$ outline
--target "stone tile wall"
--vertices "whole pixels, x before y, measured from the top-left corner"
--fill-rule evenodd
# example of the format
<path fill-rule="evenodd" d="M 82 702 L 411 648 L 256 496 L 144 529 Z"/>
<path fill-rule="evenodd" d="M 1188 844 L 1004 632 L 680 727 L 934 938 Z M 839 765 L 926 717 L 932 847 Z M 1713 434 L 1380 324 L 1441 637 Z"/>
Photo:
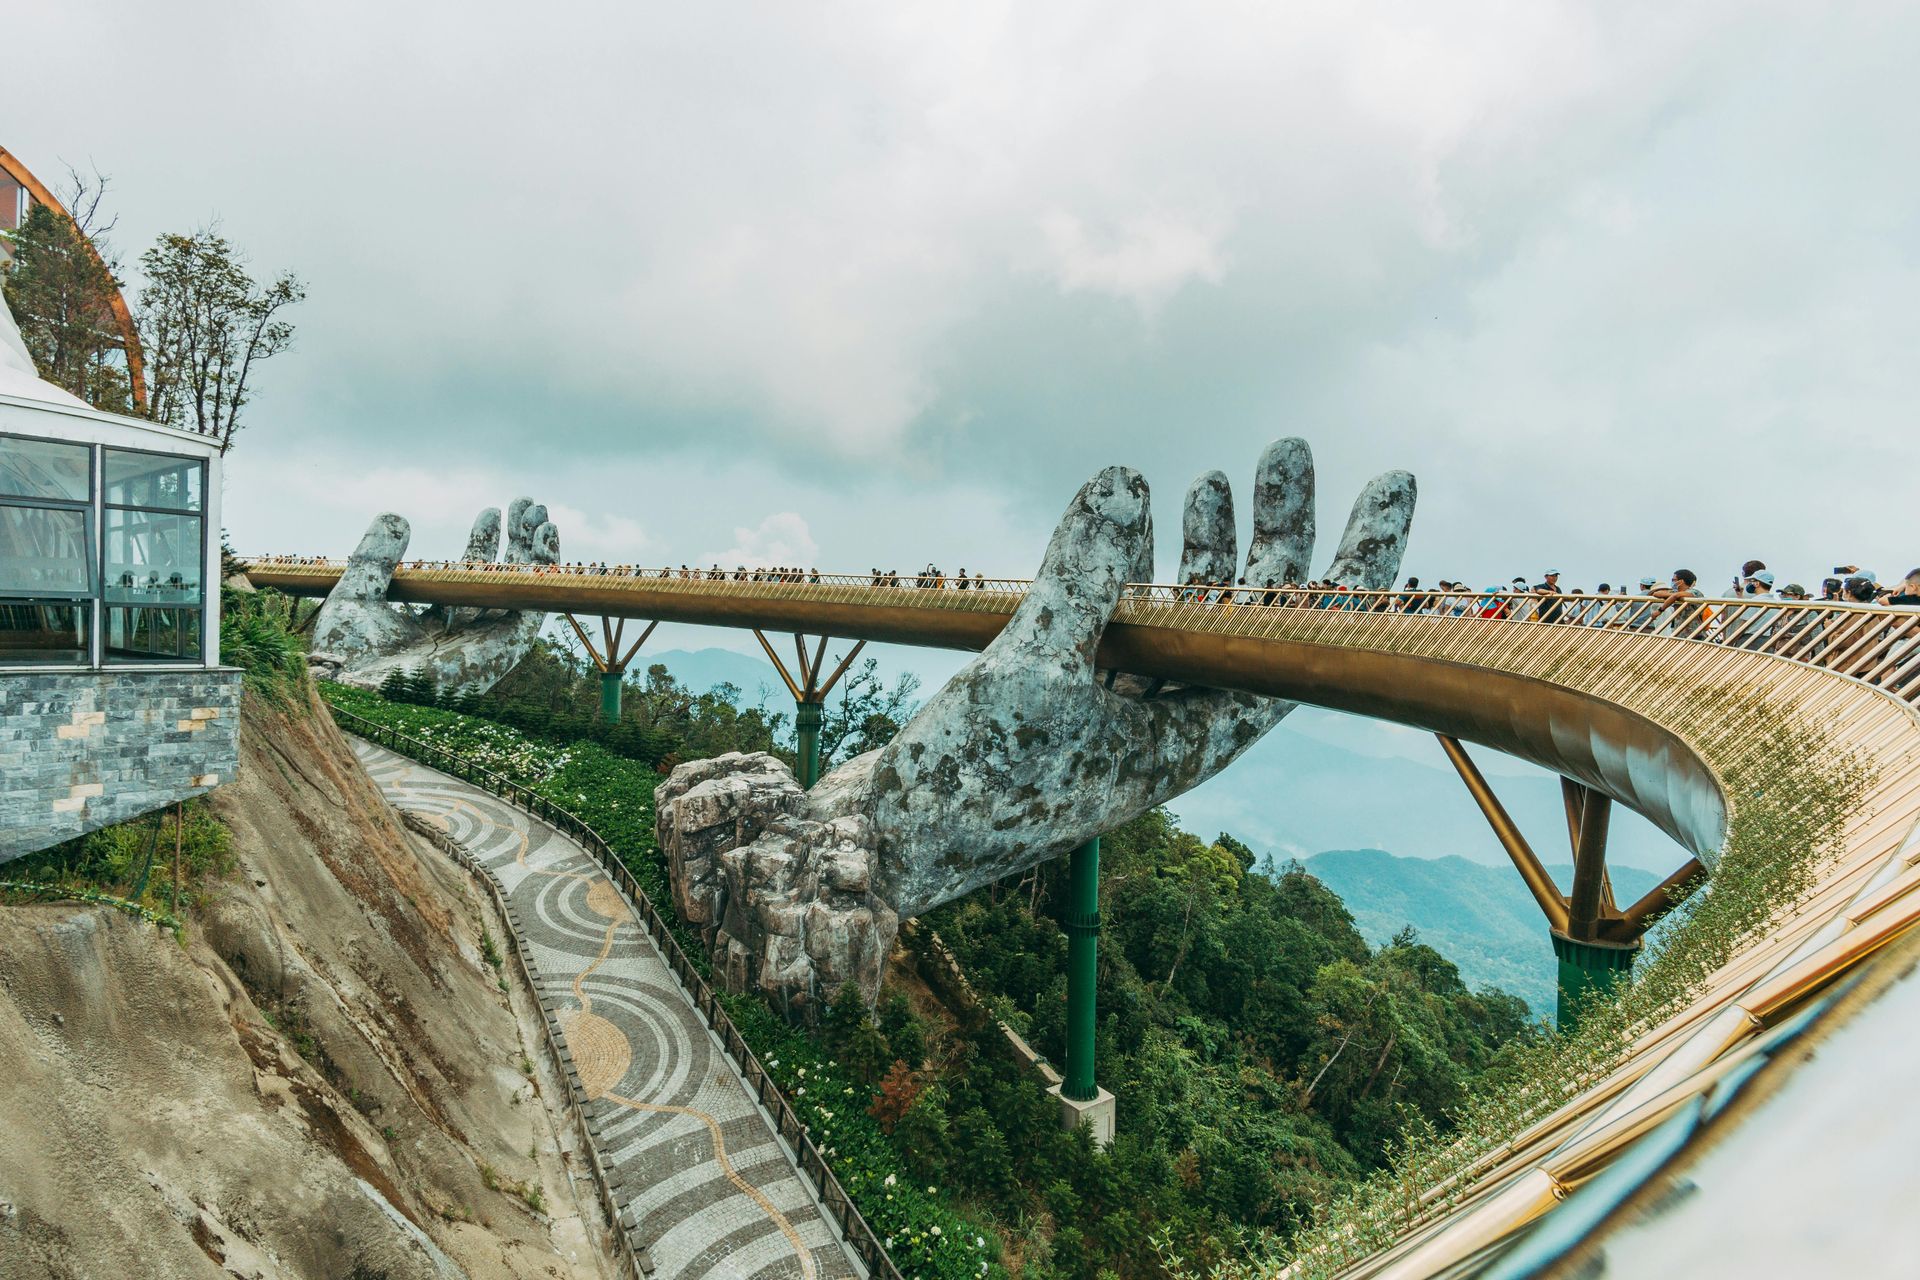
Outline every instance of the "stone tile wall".
<path fill-rule="evenodd" d="M 157 671 L 128 669 L 90 672 L 42 672 L 0 675 L 0 863 L 98 828 L 144 814 L 180 799 L 200 795 L 231 778 L 237 766 L 242 673 L 236 669 Z"/>

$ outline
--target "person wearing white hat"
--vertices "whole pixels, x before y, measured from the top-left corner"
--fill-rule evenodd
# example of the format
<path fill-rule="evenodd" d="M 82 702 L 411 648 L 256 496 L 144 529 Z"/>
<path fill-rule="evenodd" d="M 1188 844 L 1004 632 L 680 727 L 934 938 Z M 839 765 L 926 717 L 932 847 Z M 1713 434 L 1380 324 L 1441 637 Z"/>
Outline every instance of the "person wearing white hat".
<path fill-rule="evenodd" d="M 1726 642 L 1750 649 L 1765 649 L 1782 612 L 1779 608 L 1763 609 L 1744 608 L 1733 611 L 1728 619 Z M 1741 595 L 1756 601 L 1776 599 L 1773 590 L 1775 575 L 1763 567 L 1749 572 L 1740 582 Z"/>
<path fill-rule="evenodd" d="M 1530 587 L 1531 593 L 1541 598 L 1535 613 L 1535 620 L 1545 623 L 1555 623 L 1561 621 L 1566 614 L 1559 581 L 1561 570 L 1550 570 L 1543 575 L 1543 581 Z"/>

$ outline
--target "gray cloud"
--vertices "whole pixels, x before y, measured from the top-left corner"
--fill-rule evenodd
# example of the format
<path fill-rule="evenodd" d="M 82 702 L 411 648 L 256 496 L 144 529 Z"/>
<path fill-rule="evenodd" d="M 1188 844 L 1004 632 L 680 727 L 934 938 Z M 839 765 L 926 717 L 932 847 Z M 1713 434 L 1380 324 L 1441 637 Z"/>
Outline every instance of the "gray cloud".
<path fill-rule="evenodd" d="M 1894 486 L 1915 467 L 1917 178 L 1909 153 L 1907 68 L 1920 48 L 1920 20 L 1899 5 L 1483 3 L 1439 10 L 1338 6 L 779 7 L 137 4 L 94 0 L 10 16 L 5 143 L 44 172 L 89 159 L 115 176 L 124 247 L 216 212 L 264 267 L 292 266 L 311 282 L 298 349 L 268 368 L 232 473 L 231 522 L 237 544 L 343 549 L 380 500 L 418 506 L 416 545 L 456 547 L 472 508 L 526 490 L 577 513 L 570 552 L 680 562 L 793 512 L 829 567 L 940 563 L 1026 573 L 1066 496 L 1099 464 L 1140 466 L 1162 495 L 1160 568 L 1172 571 L 1177 497 L 1194 473 L 1220 466 L 1244 489 L 1261 443 L 1295 432 L 1315 441 L 1331 528 L 1367 474 L 1398 465 L 1423 480 L 1410 568 L 1493 581 L 1561 559 L 1575 582 L 1695 565 L 1708 579 L 1752 553 L 1803 577 L 1838 559 L 1866 559 L 1890 575 L 1919 559 Z"/>

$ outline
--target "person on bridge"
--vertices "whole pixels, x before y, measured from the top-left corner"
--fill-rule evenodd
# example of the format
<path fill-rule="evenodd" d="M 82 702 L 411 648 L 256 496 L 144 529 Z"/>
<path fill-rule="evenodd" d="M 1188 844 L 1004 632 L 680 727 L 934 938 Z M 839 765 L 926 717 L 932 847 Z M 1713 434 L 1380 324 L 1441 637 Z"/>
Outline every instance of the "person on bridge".
<path fill-rule="evenodd" d="M 1704 593 L 1697 587 L 1698 577 L 1692 570 L 1683 568 L 1674 571 L 1668 588 L 1656 590 L 1673 614 L 1670 624 L 1670 633 L 1683 638 L 1704 638 L 1715 615 L 1713 609 L 1704 602 Z"/>
<path fill-rule="evenodd" d="M 1751 649 L 1765 649 L 1782 612 L 1779 608 L 1741 610 L 1739 617 L 1728 618 L 1728 634 L 1722 638 L 1728 643 Z M 1757 602 L 1776 600 L 1773 590 L 1775 578 L 1771 571 L 1761 567 L 1742 579 L 1740 585 L 1742 596 Z"/>
<path fill-rule="evenodd" d="M 1535 620 L 1544 623 L 1556 623 L 1562 621 L 1567 612 L 1559 581 L 1562 571 L 1555 570 L 1544 573 L 1542 582 L 1535 584 L 1529 589 L 1531 594 L 1539 598 L 1535 613 Z"/>

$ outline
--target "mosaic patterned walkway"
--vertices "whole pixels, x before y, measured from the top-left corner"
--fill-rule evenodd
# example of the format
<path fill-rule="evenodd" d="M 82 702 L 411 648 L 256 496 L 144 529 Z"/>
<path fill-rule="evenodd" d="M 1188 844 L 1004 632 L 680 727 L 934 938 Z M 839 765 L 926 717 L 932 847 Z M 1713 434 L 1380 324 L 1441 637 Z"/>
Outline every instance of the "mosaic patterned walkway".
<path fill-rule="evenodd" d="M 352 747 L 391 803 L 442 829 L 497 880 L 521 920 L 539 999 L 559 1020 L 578 1075 L 591 1129 L 612 1172 L 617 1200 L 655 1264 L 654 1280 L 839 1280 L 859 1274 L 770 1125 L 615 886 L 585 852 L 564 836 L 486 792 L 355 737 Z"/>

